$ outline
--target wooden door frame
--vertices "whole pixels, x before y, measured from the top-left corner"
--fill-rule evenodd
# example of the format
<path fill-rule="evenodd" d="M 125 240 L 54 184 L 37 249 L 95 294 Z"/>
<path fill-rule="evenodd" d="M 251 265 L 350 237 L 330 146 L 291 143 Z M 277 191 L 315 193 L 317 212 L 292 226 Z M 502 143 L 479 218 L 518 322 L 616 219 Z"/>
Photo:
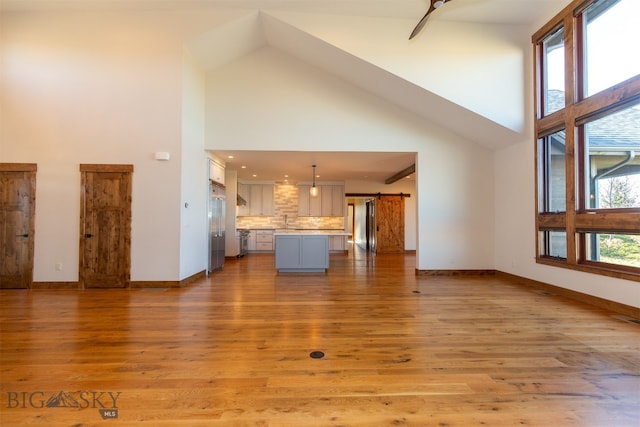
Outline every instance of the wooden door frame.
<path fill-rule="evenodd" d="M 29 198 L 29 206 L 28 231 L 29 235 L 28 240 L 26 281 L 25 279 L 26 288 L 32 288 L 33 282 L 34 256 L 35 228 L 36 178 L 37 164 L 33 163 L 0 163 L 0 172 L 25 172 L 29 173 L 29 189 L 30 193 Z"/>
<path fill-rule="evenodd" d="M 372 241 L 375 237 L 375 232 L 373 236 L 372 235 L 373 228 L 375 225 L 375 223 L 372 224 L 371 218 L 372 214 L 372 211 L 375 211 L 375 203 L 373 199 L 365 200 L 365 216 L 366 238 L 366 251 L 371 251 L 375 252 L 375 248 L 373 244 L 372 245 Z"/>
<path fill-rule="evenodd" d="M 79 269 L 78 273 L 79 281 L 79 285 L 81 289 L 85 288 L 84 266 L 85 246 L 85 228 L 86 212 L 85 208 L 86 200 L 86 173 L 90 172 L 106 173 L 110 172 L 123 173 L 133 173 L 133 165 L 113 164 L 80 164 L 81 180 L 81 188 L 79 236 Z M 126 228 L 128 235 L 124 240 L 124 247 L 119 249 L 126 254 L 125 270 L 126 270 L 127 281 L 126 288 L 130 287 L 131 253 L 131 235 L 132 209 L 130 204 L 129 215 L 127 219 L 128 225 Z M 131 187 L 129 191 L 131 194 Z"/>
<path fill-rule="evenodd" d="M 347 216 L 348 218 L 349 207 L 351 207 L 351 239 L 355 244 L 355 230 L 356 232 L 355 225 L 355 203 L 348 203 L 347 206 L 348 207 L 347 212 Z"/>

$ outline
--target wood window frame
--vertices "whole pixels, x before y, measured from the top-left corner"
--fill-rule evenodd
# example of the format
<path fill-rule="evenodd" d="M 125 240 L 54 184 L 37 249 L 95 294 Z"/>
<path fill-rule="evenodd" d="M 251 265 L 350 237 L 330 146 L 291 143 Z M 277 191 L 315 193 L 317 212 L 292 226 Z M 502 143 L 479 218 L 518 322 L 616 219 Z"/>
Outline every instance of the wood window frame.
<path fill-rule="evenodd" d="M 536 259 L 538 263 L 636 281 L 640 281 L 640 268 L 622 266 L 586 260 L 585 251 L 585 233 L 612 232 L 623 234 L 640 234 L 640 209 L 586 209 L 584 193 L 581 189 L 585 178 L 580 145 L 582 124 L 640 102 L 640 74 L 586 98 L 583 89 L 583 14 L 596 0 L 574 0 L 531 37 L 534 49 L 535 103 L 535 195 Z M 566 136 L 566 212 L 560 213 L 540 212 L 540 176 L 539 139 L 564 128 Z M 543 115 L 544 61 L 543 40 L 564 26 L 565 80 L 565 107 L 548 115 Z M 540 231 L 566 230 L 567 258 L 561 260 L 541 254 Z"/>

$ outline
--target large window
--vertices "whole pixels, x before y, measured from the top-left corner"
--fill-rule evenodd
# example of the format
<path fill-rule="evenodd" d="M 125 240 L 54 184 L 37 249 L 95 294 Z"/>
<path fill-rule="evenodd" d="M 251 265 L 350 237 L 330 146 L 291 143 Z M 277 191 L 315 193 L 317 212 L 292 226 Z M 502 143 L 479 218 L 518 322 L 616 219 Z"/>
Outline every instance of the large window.
<path fill-rule="evenodd" d="M 640 27 L 637 20 L 640 15 L 640 8 L 637 0 L 600 0 L 591 2 L 583 13 L 581 30 L 583 35 L 582 46 L 584 52 L 583 83 L 586 96 L 590 96 L 623 81 L 640 74 L 640 63 L 637 52 L 640 39 Z"/>
<path fill-rule="evenodd" d="M 536 211 L 537 260 L 542 263 L 640 281 L 640 55 L 636 54 L 640 31 L 636 21 L 640 13 L 640 0 L 575 0 L 532 37 L 536 54 L 537 97 L 536 134 L 537 190 Z"/>

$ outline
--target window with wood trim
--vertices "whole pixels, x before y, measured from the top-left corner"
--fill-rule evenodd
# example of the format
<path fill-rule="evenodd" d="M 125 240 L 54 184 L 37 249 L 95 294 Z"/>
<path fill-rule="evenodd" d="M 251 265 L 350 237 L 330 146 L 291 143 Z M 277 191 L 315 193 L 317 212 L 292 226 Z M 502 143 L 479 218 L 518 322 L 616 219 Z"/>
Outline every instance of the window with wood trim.
<path fill-rule="evenodd" d="M 640 31 L 636 21 L 640 13 L 640 0 L 575 0 L 534 35 L 536 90 L 536 236 L 537 262 L 545 264 L 640 281 L 640 55 L 636 54 Z"/>

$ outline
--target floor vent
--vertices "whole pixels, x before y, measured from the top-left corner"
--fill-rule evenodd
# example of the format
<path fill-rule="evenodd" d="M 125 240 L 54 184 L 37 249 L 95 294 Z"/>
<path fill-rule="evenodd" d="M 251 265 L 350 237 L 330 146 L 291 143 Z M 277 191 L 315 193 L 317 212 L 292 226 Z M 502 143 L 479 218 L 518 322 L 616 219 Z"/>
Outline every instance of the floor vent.
<path fill-rule="evenodd" d="M 640 320 L 628 316 L 622 315 L 614 315 L 613 318 L 629 323 L 634 323 L 632 324 L 640 325 Z"/>

